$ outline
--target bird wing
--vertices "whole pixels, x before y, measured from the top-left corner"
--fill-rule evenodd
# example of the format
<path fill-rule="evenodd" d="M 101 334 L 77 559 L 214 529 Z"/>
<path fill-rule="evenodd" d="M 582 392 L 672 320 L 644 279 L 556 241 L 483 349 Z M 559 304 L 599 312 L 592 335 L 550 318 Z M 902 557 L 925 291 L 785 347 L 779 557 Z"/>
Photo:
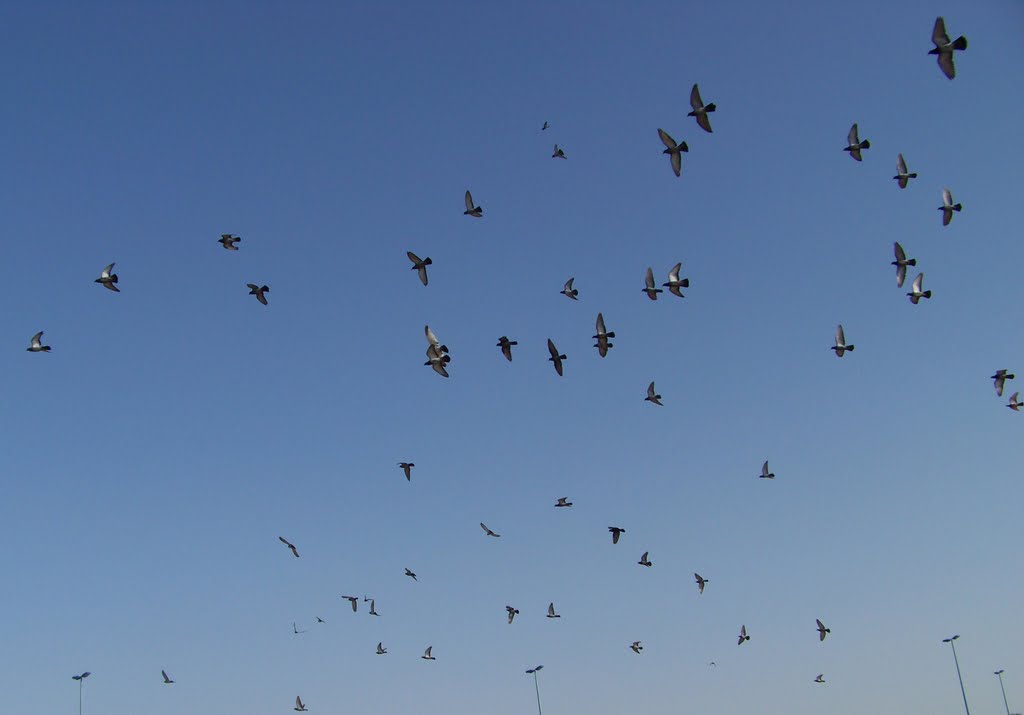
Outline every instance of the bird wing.
<path fill-rule="evenodd" d="M 436 346 L 440 344 L 434 332 L 430 329 L 429 325 L 425 325 L 425 334 L 426 338 L 431 345 Z"/>
<path fill-rule="evenodd" d="M 655 287 L 655 283 L 652 268 L 648 267 L 646 271 L 645 278 L 645 284 L 648 289 L 652 289 Z"/>
<path fill-rule="evenodd" d="M 898 157 L 897 165 L 898 169 L 898 174 L 903 175 L 907 175 L 907 166 L 904 159 L 903 154 L 899 152 Z"/>
<path fill-rule="evenodd" d="M 602 312 L 597 315 L 596 325 L 596 329 L 597 335 L 606 335 L 606 330 Z"/>
<path fill-rule="evenodd" d="M 656 395 L 655 388 L 655 384 L 652 380 L 647 390 L 647 395 L 649 399 L 654 399 Z"/>
<path fill-rule="evenodd" d="M 897 266 L 897 284 L 900 289 L 904 283 L 906 275 L 906 266 L 901 264 Z"/>
<path fill-rule="evenodd" d="M 698 88 L 698 84 L 694 84 L 690 94 L 690 103 L 693 110 L 697 112 L 704 107 Z"/>
<path fill-rule="evenodd" d="M 296 708 L 302 709 L 304 707 L 299 696 L 297 696 L 296 699 Z"/>
<path fill-rule="evenodd" d="M 859 143 L 858 132 L 858 127 L 857 123 L 854 123 L 851 128 L 848 134 L 848 145 L 853 146 Z"/>
<path fill-rule="evenodd" d="M 427 658 L 431 657 L 432 650 L 432 646 L 428 646 L 424 653 L 424 654 Z"/>
<path fill-rule="evenodd" d="M 550 338 L 547 341 L 547 346 L 550 354 L 553 360 L 557 362 L 559 359 L 559 353 L 556 347 Z"/>
<path fill-rule="evenodd" d="M 766 460 L 763 465 L 762 468 L 762 475 L 767 476 L 769 473 L 768 461 Z"/>
<path fill-rule="evenodd" d="M 678 178 L 681 174 L 681 153 L 677 152 L 673 152 L 670 156 L 671 165 L 674 173 Z"/>
<path fill-rule="evenodd" d="M 488 534 L 492 533 L 490 529 L 482 522 L 480 522 L 480 527 Z"/>
<path fill-rule="evenodd" d="M 923 280 L 924 276 L 923 273 L 919 273 L 915 278 L 912 284 L 912 291 L 915 293 L 922 293 L 922 288 Z"/>
<path fill-rule="evenodd" d="M 505 341 L 501 346 L 501 350 L 506 359 L 511 362 L 512 358 L 511 346 L 509 342 Z"/>
<path fill-rule="evenodd" d="M 941 52 L 938 54 L 937 61 L 939 66 L 947 78 L 954 79 L 956 74 L 955 69 L 953 53 L 952 51 L 948 52 Z"/>
<path fill-rule="evenodd" d="M 902 262 L 906 260 L 906 256 L 905 252 L 903 248 L 899 242 L 894 242 L 894 253 L 896 258 L 898 262 Z"/>
<path fill-rule="evenodd" d="M 563 376 L 563 365 L 562 361 L 561 356 L 557 356 L 553 361 L 554 366 L 556 370 L 556 372 L 559 376 Z"/>
<path fill-rule="evenodd" d="M 43 335 L 43 331 L 40 331 L 31 338 L 31 343 L 33 347 L 37 347 L 41 345 L 41 336 Z"/>
<path fill-rule="evenodd" d="M 407 251 L 407 255 L 409 259 L 414 265 L 418 265 L 422 263 L 421 259 L 414 253 L 410 251 Z"/>
<path fill-rule="evenodd" d="M 669 149 L 675 149 L 677 146 L 675 140 L 662 129 L 658 127 L 658 133 L 659 137 L 665 146 Z"/>
<path fill-rule="evenodd" d="M 552 601 L 549 605 L 548 610 L 548 614 L 549 616 L 553 616 L 555 614 L 555 610 Z"/>
<path fill-rule="evenodd" d="M 843 328 L 841 324 L 837 325 L 837 329 L 835 337 L 837 346 L 846 346 L 845 336 Z"/>
<path fill-rule="evenodd" d="M 111 263 L 102 270 L 101 274 L 101 278 L 109 278 L 114 267 L 115 263 Z"/>
<path fill-rule="evenodd" d="M 682 265 L 680 261 L 670 270 L 668 278 L 670 282 L 678 282 Z"/>
<path fill-rule="evenodd" d="M 933 28 L 932 39 L 933 43 L 938 47 L 944 47 L 950 43 L 950 39 L 947 33 L 944 22 L 944 18 L 940 16 L 941 17 L 937 17 Z"/>
<path fill-rule="evenodd" d="M 428 285 L 428 276 L 426 266 L 421 264 L 417 268 L 419 278 L 424 286 Z"/>
<path fill-rule="evenodd" d="M 574 280 L 574 277 L 568 280 L 564 285 L 563 292 L 571 293 Z"/>
<path fill-rule="evenodd" d="M 707 132 L 710 133 L 714 133 L 711 127 L 709 118 L 707 113 L 700 113 L 696 115 L 696 120 L 699 126 Z"/>
<path fill-rule="evenodd" d="M 942 194 L 944 206 L 953 206 L 953 201 L 951 191 L 947 188 L 943 188 Z"/>
<path fill-rule="evenodd" d="M 448 379 L 449 375 L 446 370 L 443 363 L 440 361 L 432 361 L 431 364 L 433 370 L 440 375 Z"/>
<path fill-rule="evenodd" d="M 468 189 L 465 193 L 465 203 L 467 211 L 473 211 L 475 209 L 471 193 Z"/>

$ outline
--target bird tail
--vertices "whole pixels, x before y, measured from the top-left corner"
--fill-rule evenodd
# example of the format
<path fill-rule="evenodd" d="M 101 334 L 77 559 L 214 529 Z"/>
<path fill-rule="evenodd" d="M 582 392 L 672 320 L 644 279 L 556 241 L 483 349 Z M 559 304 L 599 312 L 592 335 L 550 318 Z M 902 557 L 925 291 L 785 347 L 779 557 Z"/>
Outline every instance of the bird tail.
<path fill-rule="evenodd" d="M 907 262 L 908 267 L 909 266 L 915 266 L 918 264 L 917 263 L 916 259 L 912 259 Z"/>
<path fill-rule="evenodd" d="M 923 292 L 922 296 L 927 299 L 930 299 L 932 295 L 932 290 L 928 290 Z"/>
<path fill-rule="evenodd" d="M 269 287 L 265 285 L 261 287 L 261 290 L 265 292 L 269 292 L 270 288 Z"/>
<path fill-rule="evenodd" d="M 428 257 L 429 258 L 424 259 L 422 263 L 424 266 L 428 265 L 432 265 L 432 259 Z"/>
<path fill-rule="evenodd" d="M 965 36 L 960 36 L 954 41 L 952 45 L 954 50 L 964 50 L 967 48 L 968 44 L 967 40 Z"/>
<path fill-rule="evenodd" d="M 518 342 L 516 341 L 511 341 L 507 344 L 512 345 L 518 345 Z"/>
<path fill-rule="evenodd" d="M 910 178 L 917 178 L 918 176 L 919 175 L 915 172 L 907 175 L 909 179 Z"/>
<path fill-rule="evenodd" d="M 50 352 L 51 351 L 51 347 L 49 346 L 42 346 L 42 348 L 41 349 L 46 352 Z"/>
<path fill-rule="evenodd" d="M 683 141 L 678 144 L 678 146 L 680 151 L 683 152 L 688 152 L 688 147 L 687 142 Z"/>
<path fill-rule="evenodd" d="M 853 350 L 854 352 L 855 346 L 853 345 L 849 345 L 845 346 L 845 349 L 852 352 Z"/>
<path fill-rule="evenodd" d="M 715 103 L 712 103 L 705 106 L 705 111 L 710 113 L 716 111 L 717 108 Z"/>
<path fill-rule="evenodd" d="M 609 332 L 604 335 L 608 338 L 613 338 L 616 336 L 615 333 L 616 332 Z"/>
<path fill-rule="evenodd" d="M 117 283 L 118 281 L 118 277 L 115 273 L 114 275 L 111 275 L 110 278 L 112 283 Z"/>
<path fill-rule="evenodd" d="M 683 287 L 688 288 L 690 284 L 689 279 L 682 279 L 684 280 L 680 281 L 680 286 Z"/>
<path fill-rule="evenodd" d="M 958 203 L 950 207 L 955 211 L 960 212 L 962 209 L 962 204 Z"/>
<path fill-rule="evenodd" d="M 869 140 L 865 140 L 860 143 L 861 150 L 862 149 L 869 149 L 871 145 L 870 144 Z"/>

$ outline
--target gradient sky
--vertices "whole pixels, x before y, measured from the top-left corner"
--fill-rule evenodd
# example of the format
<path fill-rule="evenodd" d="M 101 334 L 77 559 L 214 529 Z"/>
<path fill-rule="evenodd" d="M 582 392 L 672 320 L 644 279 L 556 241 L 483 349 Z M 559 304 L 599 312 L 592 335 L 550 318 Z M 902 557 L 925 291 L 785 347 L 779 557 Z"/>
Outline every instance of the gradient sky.
<path fill-rule="evenodd" d="M 536 704 L 527 668 L 539 664 L 546 713 L 699 712 L 961 713 L 962 705 L 946 637 L 955 633 L 968 696 L 977 714 L 1003 711 L 995 671 L 1002 666 L 1012 709 L 1024 708 L 1020 555 L 1024 417 L 1002 406 L 1024 383 L 1020 209 L 1024 5 L 993 2 L 739 3 L 158 3 L 9 3 L 0 9 L 2 176 L 4 410 L 0 411 L 2 500 L 0 712 L 75 713 L 73 674 L 87 670 L 87 714 L 288 713 L 298 693 L 313 712 L 530 713 Z M 950 83 L 927 54 L 935 15 L 971 40 Z M 935 297 L 912 307 L 889 266 L 895 239 L 917 260 Z M 693 283 L 684 300 L 641 294 L 647 265 L 661 281 L 677 260 Z M 452 350 L 449 381 L 423 367 L 426 322 Z M 693 82 L 718 109 L 710 136 L 685 115 Z M 690 143 L 680 179 L 673 177 L 656 128 Z M 598 310 L 619 337 L 605 360 L 590 345 Z M 852 121 L 872 144 L 859 165 L 842 151 Z M 965 207 L 945 229 L 936 210 L 945 185 Z M 341 594 L 375 596 L 380 618 L 351 613 Z M 410 272 L 405 250 L 434 259 L 427 289 Z M 892 180 L 898 151 L 921 176 L 902 192 Z M 838 321 L 858 350 L 838 361 L 829 350 Z M 1022 376 L 998 399 L 987 376 L 1005 366 Z M 546 361 L 549 336 L 569 356 L 561 379 Z M 122 294 L 92 283 L 115 260 Z M 480 221 L 461 214 L 467 187 L 486 211 Z M 510 365 L 493 344 L 503 333 L 520 342 Z M 239 253 L 224 252 L 215 241 L 224 231 L 242 235 Z M 247 295 L 246 282 L 270 284 L 268 308 Z M 26 353 L 30 336 L 41 329 L 52 354 Z M 665 399 L 663 409 L 642 401 L 651 379 Z M 575 275 L 578 303 L 558 294 Z M 294 541 L 303 557 L 295 560 L 276 537 Z M 395 463 L 417 463 L 409 484 Z M 778 479 L 756 478 L 766 458 Z M 628 529 L 613 547 L 606 526 Z M 833 629 L 819 644 L 814 618 Z M 698 597 L 691 573 L 711 579 Z M 563 618 L 543 618 L 552 599 Z M 557 141 L 570 159 L 549 158 Z M 753 639 L 737 648 L 741 623 Z M 506 603 L 522 611 L 509 627 Z M 486 539 L 480 520 L 503 535 Z"/>

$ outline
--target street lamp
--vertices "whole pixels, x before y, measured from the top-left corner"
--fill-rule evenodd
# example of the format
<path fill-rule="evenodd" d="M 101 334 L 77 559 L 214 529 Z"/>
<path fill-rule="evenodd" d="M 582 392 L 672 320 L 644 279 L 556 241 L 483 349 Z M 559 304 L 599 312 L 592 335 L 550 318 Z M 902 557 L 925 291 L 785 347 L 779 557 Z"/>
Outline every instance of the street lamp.
<path fill-rule="evenodd" d="M 1007 699 L 1005 693 L 1005 689 L 1003 685 L 1002 676 L 1004 669 L 997 670 L 993 673 L 998 677 L 1004 701 L 1004 705 L 1006 709 L 1007 715 L 1010 715 Z"/>
<path fill-rule="evenodd" d="M 538 708 L 538 715 L 542 715 L 541 705 L 541 701 L 539 693 L 539 688 L 537 676 L 538 672 L 545 666 L 539 665 L 531 669 L 525 671 L 526 674 L 531 674 L 534 676 L 535 686 Z"/>
<path fill-rule="evenodd" d="M 82 715 L 82 685 L 84 680 L 92 674 L 88 671 L 78 675 L 72 676 L 72 679 L 78 681 L 79 686 L 79 715 Z"/>
<path fill-rule="evenodd" d="M 960 685 L 966 711 L 967 715 L 970 715 L 970 713 L 959 667 L 955 649 L 955 642 L 959 637 L 959 635 L 955 635 L 949 638 L 943 639 L 942 643 L 948 643 L 951 645 L 954 657 L 958 678 Z"/>

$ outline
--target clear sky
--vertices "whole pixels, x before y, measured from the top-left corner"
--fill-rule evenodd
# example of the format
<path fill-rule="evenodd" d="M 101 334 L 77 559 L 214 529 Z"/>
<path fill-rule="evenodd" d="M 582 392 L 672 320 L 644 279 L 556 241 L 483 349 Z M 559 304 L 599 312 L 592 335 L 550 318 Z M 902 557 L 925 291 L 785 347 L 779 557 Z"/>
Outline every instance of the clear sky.
<path fill-rule="evenodd" d="M 1002 666 L 1012 709 L 1024 708 L 1020 556 L 1024 417 L 1002 406 L 1024 382 L 1020 192 L 1024 7 L 1018 2 L 910 2 L 891 3 L 319 3 L 195 2 L 7 3 L 0 11 L 3 281 L 0 512 L 7 547 L 0 558 L 0 712 L 75 713 L 74 674 L 89 669 L 84 711 L 97 714 L 288 713 L 298 693 L 313 712 L 530 713 L 536 704 L 527 668 L 540 663 L 545 713 L 621 712 L 958 713 L 963 709 L 946 637 L 956 633 L 967 694 L 977 714 L 1002 711 L 995 671 Z M 927 54 L 936 15 L 971 42 L 951 83 Z M 890 265 L 894 239 L 916 258 L 934 298 L 911 306 Z M 678 260 L 693 287 L 652 303 L 640 292 L 648 265 L 661 283 Z M 452 350 L 448 381 L 423 366 L 427 323 Z M 707 135 L 686 114 L 693 82 L 718 107 Z M 661 150 L 657 127 L 690 144 L 677 180 Z M 590 346 L 598 310 L 618 337 L 605 360 Z M 842 151 L 852 122 L 872 144 L 858 164 Z M 937 209 L 945 185 L 965 207 L 945 229 Z M 350 611 L 341 594 L 375 597 L 380 619 Z M 899 151 L 920 176 L 901 192 L 892 180 Z M 426 289 L 409 268 L 407 249 L 434 260 Z M 838 361 L 829 349 L 838 322 L 857 351 Z M 1000 367 L 1020 374 L 999 399 L 988 376 Z M 548 337 L 568 356 L 563 379 L 546 362 Z M 92 282 L 114 260 L 121 294 Z M 485 211 L 482 220 L 462 215 L 467 187 Z M 501 334 L 519 341 L 510 365 L 494 345 Z M 247 294 L 246 282 L 270 285 L 267 308 Z M 216 244 L 227 231 L 243 237 L 237 254 Z M 39 329 L 51 354 L 25 352 Z M 642 400 L 654 379 L 665 407 Z M 572 275 L 580 300 L 558 295 Z M 276 539 L 281 534 L 299 547 L 298 560 Z M 507 603 L 522 611 L 511 627 L 504 618 Z M 396 462 L 416 462 L 408 484 Z M 765 458 L 778 478 L 757 479 Z M 833 630 L 818 643 L 815 617 Z M 698 597 L 693 571 L 711 581 Z M 615 547 L 606 528 L 627 528 Z M 543 618 L 551 600 L 563 618 Z M 557 141 L 569 161 L 549 157 Z"/>

